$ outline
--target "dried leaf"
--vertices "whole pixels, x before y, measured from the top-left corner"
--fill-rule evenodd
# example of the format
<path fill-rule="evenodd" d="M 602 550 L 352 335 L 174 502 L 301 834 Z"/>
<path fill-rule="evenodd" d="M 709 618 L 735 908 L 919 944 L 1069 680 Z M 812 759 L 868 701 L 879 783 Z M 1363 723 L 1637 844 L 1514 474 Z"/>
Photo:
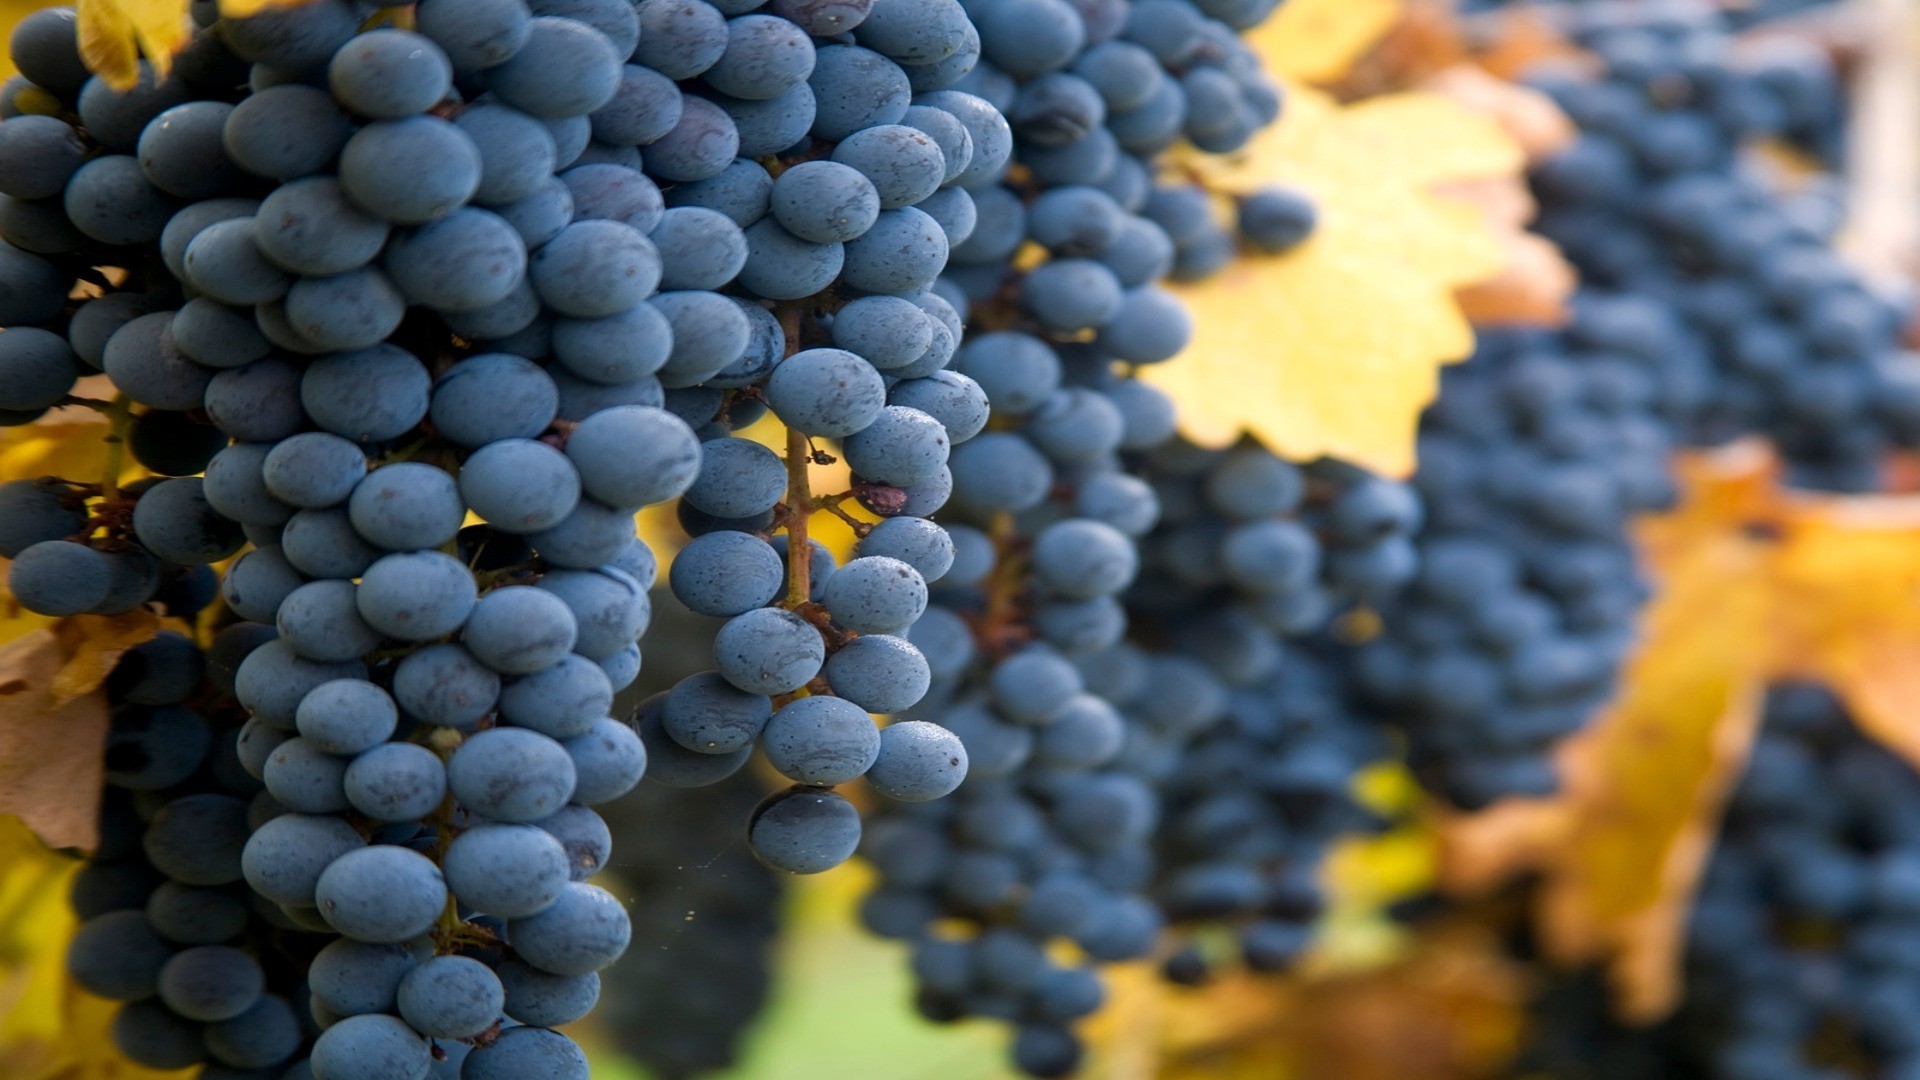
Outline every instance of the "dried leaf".
<path fill-rule="evenodd" d="M 1496 277 L 1464 287 L 1456 295 L 1463 311 L 1475 325 L 1484 327 L 1525 325 L 1554 326 L 1563 324 L 1568 314 L 1568 303 L 1578 285 L 1578 275 L 1555 245 L 1541 237 L 1515 229 L 1500 236 L 1506 265 Z"/>
<path fill-rule="evenodd" d="M 139 80 L 138 58 L 143 53 L 160 78 L 170 70 L 174 55 L 187 44 L 192 32 L 187 4 L 179 0 L 77 0 L 78 36 L 81 55 L 87 66 L 116 90 L 131 89 Z"/>
<path fill-rule="evenodd" d="M 103 750 L 108 727 L 108 708 L 104 691 L 97 689 L 61 704 L 54 704 L 53 682 L 71 658 L 55 631 L 46 628 L 0 647 L 0 813 L 16 814 L 52 847 L 90 848 L 96 843 L 98 806 L 103 784 Z"/>
<path fill-rule="evenodd" d="M 1437 72 L 1422 81 L 1420 88 L 1446 96 L 1473 110 L 1494 118 L 1520 146 L 1530 162 L 1543 160 L 1573 142 L 1578 137 L 1578 128 L 1548 96 L 1537 90 L 1499 78 L 1478 67 L 1468 64 L 1458 64 Z"/>
<path fill-rule="evenodd" d="M 1320 223 L 1309 241 L 1283 256 L 1245 255 L 1211 280 L 1177 289 L 1194 314 L 1195 334 L 1189 350 L 1171 362 L 1142 369 L 1142 375 L 1179 401 L 1186 435 L 1206 445 L 1223 445 L 1247 430 L 1283 456 L 1303 459 L 1332 454 L 1395 476 L 1411 472 L 1418 414 L 1436 392 L 1439 366 L 1470 354 L 1473 334 L 1453 295 L 1456 288 L 1496 275 L 1503 263 L 1500 245 L 1474 208 L 1432 194 L 1440 184 L 1518 173 L 1522 152 L 1492 121 L 1430 93 L 1389 95 L 1344 108 L 1318 92 L 1297 88 L 1284 117 L 1232 159 L 1189 156 L 1184 164 L 1211 189 L 1233 195 L 1281 182 L 1303 189 L 1319 203 Z"/>
<path fill-rule="evenodd" d="M 1246 40 L 1263 56 L 1268 71 L 1277 77 L 1312 83 L 1337 82 L 1358 59 L 1392 29 L 1402 16 L 1403 0 L 1289 0 L 1264 23 L 1246 35 Z"/>
<path fill-rule="evenodd" d="M 52 628 L 66 659 L 49 686 L 51 704 L 58 707 L 92 692 L 103 684 L 125 651 L 154 637 L 160 629 L 160 617 L 152 611 L 144 608 L 118 616 L 81 615 L 61 620 Z"/>

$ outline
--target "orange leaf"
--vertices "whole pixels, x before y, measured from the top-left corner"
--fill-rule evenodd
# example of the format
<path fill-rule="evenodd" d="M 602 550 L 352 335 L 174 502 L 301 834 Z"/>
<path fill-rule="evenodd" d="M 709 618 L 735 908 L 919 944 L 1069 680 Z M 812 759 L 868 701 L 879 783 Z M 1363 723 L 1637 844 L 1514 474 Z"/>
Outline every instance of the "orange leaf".
<path fill-rule="evenodd" d="M 62 620 L 54 625 L 53 631 L 67 658 L 50 683 L 51 703 L 58 707 L 93 691 L 102 685 L 125 651 L 154 637 L 160 628 L 160 619 L 153 611 L 145 608 L 117 616 L 81 615 Z"/>
<path fill-rule="evenodd" d="M 0 812 L 18 815 L 51 846 L 91 848 L 97 840 L 97 817 L 103 782 L 103 751 L 109 719 L 105 692 L 98 689 L 56 705 L 51 685 L 70 657 L 54 630 L 31 633 L 0 648 Z"/>
<path fill-rule="evenodd" d="M 191 36 L 191 21 L 183 0 L 77 0 L 79 46 L 84 62 L 114 89 L 124 91 L 136 85 L 139 77 L 138 58 L 143 52 L 158 77 L 163 78 L 170 69 L 174 55 L 187 44 Z"/>

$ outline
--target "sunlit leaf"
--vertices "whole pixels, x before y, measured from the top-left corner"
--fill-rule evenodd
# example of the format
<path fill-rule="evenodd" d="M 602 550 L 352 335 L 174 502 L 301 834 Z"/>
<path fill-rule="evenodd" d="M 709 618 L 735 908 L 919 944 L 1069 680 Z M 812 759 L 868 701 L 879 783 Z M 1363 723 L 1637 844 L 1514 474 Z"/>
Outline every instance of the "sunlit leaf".
<path fill-rule="evenodd" d="M 160 78 L 170 70 L 174 55 L 189 42 L 192 23 L 184 0 L 77 0 L 78 36 L 81 54 L 88 67 L 114 88 L 123 91 L 136 85 L 139 75 L 138 61 L 143 54 Z"/>
<path fill-rule="evenodd" d="M 1264 23 L 1247 34 L 1245 39 L 1263 56 L 1270 74 L 1303 82 L 1328 83 L 1338 81 L 1362 54 L 1379 41 L 1403 15 L 1403 0 L 1288 0 Z"/>
<path fill-rule="evenodd" d="M 1343 108 L 1319 93 L 1301 89 L 1290 95 L 1287 114 L 1233 159 L 1191 155 L 1183 164 L 1212 190 L 1235 195 L 1280 182 L 1305 190 L 1319 204 L 1320 224 L 1300 248 L 1281 256 L 1245 255 L 1211 280 L 1177 289 L 1195 315 L 1192 347 L 1172 361 L 1142 369 L 1144 376 L 1178 400 L 1185 434 L 1204 444 L 1222 445 L 1250 431 L 1281 455 L 1303 459 L 1332 454 L 1396 476 L 1412 471 L 1417 416 L 1437 390 L 1438 367 L 1471 353 L 1473 333 L 1454 296 L 1456 288 L 1498 274 L 1505 256 L 1477 208 L 1433 194 L 1439 185 L 1518 173 L 1522 152 L 1494 121 L 1434 94 L 1395 94 Z"/>

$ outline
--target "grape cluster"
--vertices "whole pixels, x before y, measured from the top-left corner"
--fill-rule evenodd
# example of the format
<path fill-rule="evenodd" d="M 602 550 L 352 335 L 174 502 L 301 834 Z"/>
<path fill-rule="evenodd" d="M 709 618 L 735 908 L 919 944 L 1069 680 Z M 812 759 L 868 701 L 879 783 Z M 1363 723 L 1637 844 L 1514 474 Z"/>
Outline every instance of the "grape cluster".
<path fill-rule="evenodd" d="M 1897 354 L 1903 310 L 1876 291 L 1831 248 L 1840 219 L 1837 200 L 1826 190 L 1786 196 L 1742 155 L 1756 141 L 1838 132 L 1836 79 L 1827 57 L 1808 44 L 1783 41 L 1737 51 L 1717 15 L 1680 8 L 1664 17 L 1598 18 L 1581 27 L 1577 39 L 1604 62 L 1597 74 L 1545 68 L 1530 75 L 1581 127 L 1578 142 L 1537 168 L 1531 182 L 1544 210 L 1537 228 L 1561 246 L 1582 275 L 1580 345 L 1613 353 L 1661 353 L 1667 409 L 1684 443 L 1709 446 L 1754 432 L 1778 445 L 1797 485 L 1841 491 L 1873 490 L 1888 447 L 1912 444 L 1920 427 L 1920 388 Z"/>
<path fill-rule="evenodd" d="M 179 1069 L 205 1064 L 204 1076 L 279 1075 L 319 1031 L 307 1014 L 302 967 L 321 943 L 243 884 L 243 855 L 249 829 L 284 811 L 244 769 L 240 716 L 221 692 L 244 645 L 229 637 L 206 655 L 180 633 L 166 631 L 122 655 L 105 687 L 112 708 L 98 846 L 74 880 L 69 901 L 82 922 L 68 948 L 68 969 L 78 987 L 122 1004 L 112 1024 L 112 1038 L 128 1059 L 152 1069 Z"/>
<path fill-rule="evenodd" d="M 1474 809 L 1509 794 L 1546 794 L 1556 783 L 1548 753 L 1555 742 L 1583 726 L 1610 694 L 1646 595 L 1626 529 L 1632 515 L 1668 506 L 1675 494 L 1668 464 L 1672 430 L 1660 413 L 1659 382 L 1671 357 L 1657 349 L 1629 352 L 1592 346 L 1591 309 L 1581 308 L 1566 332 L 1520 331 L 1484 334 L 1475 357 L 1443 372 L 1441 395 L 1422 419 L 1415 487 L 1426 506 L 1426 523 L 1418 538 L 1419 570 L 1409 588 L 1380 608 L 1382 632 L 1354 656 L 1356 690 L 1382 720 L 1406 731 L 1410 764 L 1430 787 L 1460 805 Z"/>

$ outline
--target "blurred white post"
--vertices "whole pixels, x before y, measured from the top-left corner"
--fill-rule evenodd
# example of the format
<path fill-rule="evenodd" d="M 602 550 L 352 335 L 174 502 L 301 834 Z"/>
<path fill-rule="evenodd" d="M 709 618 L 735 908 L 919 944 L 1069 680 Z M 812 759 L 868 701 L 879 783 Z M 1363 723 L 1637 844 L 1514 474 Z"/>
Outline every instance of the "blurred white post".
<path fill-rule="evenodd" d="M 1882 284 L 1910 280 L 1920 261 L 1920 125 L 1920 43 L 1920 0 L 1856 0 L 1853 24 L 1856 30 L 1859 63 L 1853 86 L 1854 121 L 1849 140 L 1850 214 L 1843 246 L 1854 261 Z"/>

